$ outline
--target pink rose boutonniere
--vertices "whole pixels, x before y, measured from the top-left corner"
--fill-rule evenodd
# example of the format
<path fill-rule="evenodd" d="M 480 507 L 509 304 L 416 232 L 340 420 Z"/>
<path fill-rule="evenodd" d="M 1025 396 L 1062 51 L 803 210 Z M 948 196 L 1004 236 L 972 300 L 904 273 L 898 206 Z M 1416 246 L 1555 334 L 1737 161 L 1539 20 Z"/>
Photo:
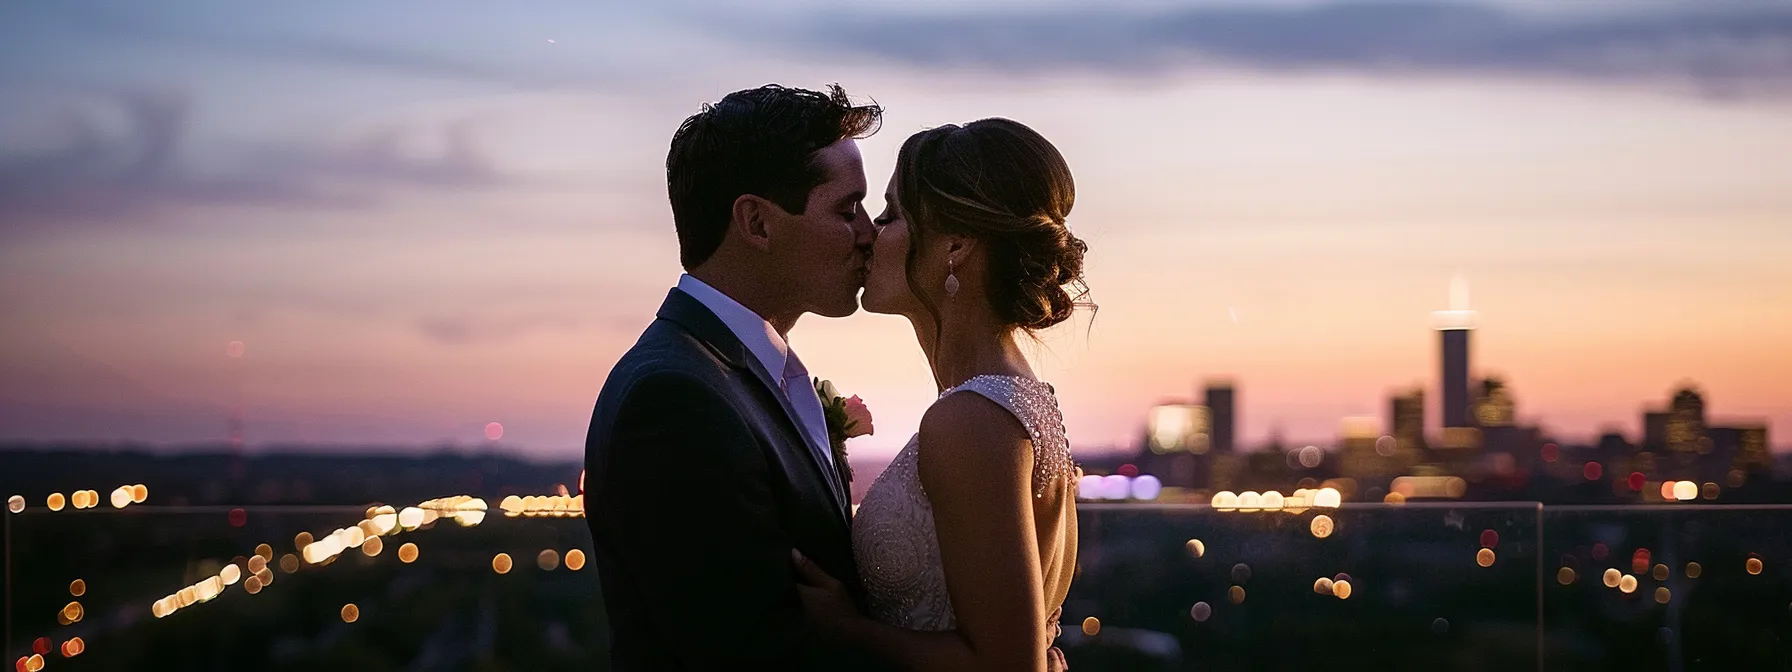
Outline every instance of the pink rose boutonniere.
<path fill-rule="evenodd" d="M 874 434 L 872 415 L 865 403 L 856 395 L 849 398 L 841 396 L 830 381 L 814 378 L 814 385 L 823 408 L 835 465 L 847 483 L 852 482 L 852 471 L 847 459 L 845 444 L 847 439 Z"/>

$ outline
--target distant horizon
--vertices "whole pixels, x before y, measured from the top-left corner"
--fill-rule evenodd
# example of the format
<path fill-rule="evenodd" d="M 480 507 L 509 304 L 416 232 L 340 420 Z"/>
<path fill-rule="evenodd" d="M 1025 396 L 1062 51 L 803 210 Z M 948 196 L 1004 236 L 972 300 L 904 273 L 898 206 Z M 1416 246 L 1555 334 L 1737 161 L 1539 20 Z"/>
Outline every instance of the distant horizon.
<path fill-rule="evenodd" d="M 1637 437 L 1644 409 L 1664 404 L 1681 381 L 1698 381 L 1713 419 L 1763 421 L 1783 452 L 1792 427 L 1792 132 L 1792 63 L 1767 27 L 1792 25 L 1792 5 L 1698 2 L 1569 4 L 1508 0 L 1414 4 L 1131 0 L 961 3 L 682 2 L 608 6 L 554 0 L 514 14 L 459 0 L 254 6 L 170 0 L 156 3 L 3 3 L 0 11 L 0 263 L 0 315 L 0 440 L 123 436 L 155 443 L 227 438 L 233 411 L 247 443 L 401 444 L 478 443 L 494 421 L 517 452 L 571 456 L 581 444 L 603 377 L 648 324 L 680 270 L 663 175 L 668 139 L 684 118 L 729 92 L 772 82 L 815 89 L 833 83 L 886 109 L 882 130 L 861 142 L 874 214 L 903 139 L 924 128 L 997 115 L 1023 122 L 1053 142 L 1073 170 L 1077 200 L 1067 225 L 1089 245 L 1085 271 L 1098 314 L 1082 313 L 1029 346 L 1037 374 L 1057 387 L 1073 446 L 1135 446 L 1152 404 L 1197 399 L 1206 377 L 1238 381 L 1237 440 L 1255 446 L 1279 430 L 1289 443 L 1325 445 L 1350 415 L 1386 418 L 1388 394 L 1420 384 L 1437 423 L 1438 348 L 1432 312 L 1456 307 L 1455 278 L 1473 283 L 1471 375 L 1504 378 L 1520 419 L 1568 441 L 1590 441 L 1609 427 Z M 804 318 L 789 336 L 810 371 L 870 404 L 879 433 L 854 442 L 865 454 L 897 452 L 938 392 L 905 320 L 863 313 L 840 319 Z"/>

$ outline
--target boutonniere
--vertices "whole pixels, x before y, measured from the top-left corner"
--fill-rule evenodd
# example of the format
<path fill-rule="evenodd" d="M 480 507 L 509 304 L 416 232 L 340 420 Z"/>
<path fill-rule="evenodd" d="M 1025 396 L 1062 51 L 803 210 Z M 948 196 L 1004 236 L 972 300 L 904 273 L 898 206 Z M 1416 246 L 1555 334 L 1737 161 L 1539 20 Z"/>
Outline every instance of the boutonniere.
<path fill-rule="evenodd" d="M 852 471 L 847 459 L 845 444 L 847 439 L 874 433 L 872 416 L 867 406 L 858 396 L 842 397 L 831 381 L 814 378 L 814 385 L 824 411 L 834 462 L 846 481 L 850 483 L 852 479 Z"/>

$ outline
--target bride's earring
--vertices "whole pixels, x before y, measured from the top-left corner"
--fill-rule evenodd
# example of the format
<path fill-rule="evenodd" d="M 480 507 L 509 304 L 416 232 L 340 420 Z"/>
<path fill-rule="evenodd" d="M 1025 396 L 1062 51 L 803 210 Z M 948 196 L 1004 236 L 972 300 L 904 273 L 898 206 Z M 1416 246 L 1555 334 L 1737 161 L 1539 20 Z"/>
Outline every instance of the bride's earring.
<path fill-rule="evenodd" d="M 954 297 L 959 290 L 960 284 L 953 271 L 952 266 L 952 262 L 948 258 L 948 275 L 945 281 L 945 291 L 949 297 Z"/>

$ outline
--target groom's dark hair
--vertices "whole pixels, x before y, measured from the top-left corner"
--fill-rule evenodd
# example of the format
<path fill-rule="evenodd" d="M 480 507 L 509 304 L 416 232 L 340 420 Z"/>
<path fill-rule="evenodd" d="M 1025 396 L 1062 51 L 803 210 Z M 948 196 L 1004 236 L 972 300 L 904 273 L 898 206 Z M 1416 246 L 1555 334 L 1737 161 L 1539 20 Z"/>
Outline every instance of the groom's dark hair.
<path fill-rule="evenodd" d="M 709 259 L 720 246 L 730 221 L 733 204 L 740 196 L 750 194 L 765 198 L 792 214 L 802 214 L 810 191 L 826 178 L 813 159 L 815 152 L 846 138 L 860 139 L 875 133 L 881 123 L 882 109 L 874 103 L 854 106 L 837 83 L 824 92 L 770 85 L 735 92 L 686 119 L 673 136 L 667 159 L 667 183 L 683 268 L 690 271 Z"/>

